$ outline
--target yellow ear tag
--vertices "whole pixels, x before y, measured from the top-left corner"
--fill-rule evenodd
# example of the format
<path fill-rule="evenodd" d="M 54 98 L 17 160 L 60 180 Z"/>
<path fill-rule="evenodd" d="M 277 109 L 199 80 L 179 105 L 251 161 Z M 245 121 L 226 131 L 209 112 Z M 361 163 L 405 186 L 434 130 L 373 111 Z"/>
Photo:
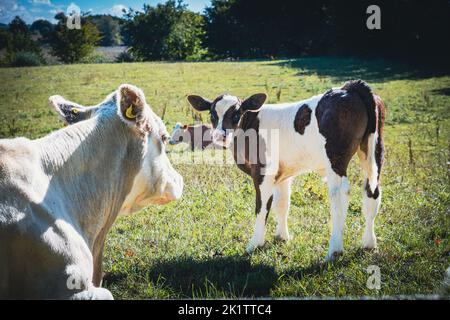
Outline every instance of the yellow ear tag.
<path fill-rule="evenodd" d="M 132 119 L 136 118 L 137 116 L 133 114 L 132 105 L 131 105 L 126 109 L 126 113 L 125 114 L 127 118 Z"/>
<path fill-rule="evenodd" d="M 72 113 L 77 114 L 79 113 L 79 110 L 75 108 L 73 108 L 72 111 Z"/>

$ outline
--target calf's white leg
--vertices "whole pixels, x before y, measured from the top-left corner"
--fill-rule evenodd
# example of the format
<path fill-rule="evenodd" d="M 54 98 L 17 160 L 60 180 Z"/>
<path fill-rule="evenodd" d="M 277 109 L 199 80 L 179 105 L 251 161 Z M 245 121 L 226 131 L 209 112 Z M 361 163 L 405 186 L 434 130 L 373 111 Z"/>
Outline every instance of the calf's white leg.
<path fill-rule="evenodd" d="M 287 241 L 290 239 L 287 222 L 290 204 L 291 186 L 292 178 L 285 180 L 277 185 L 275 187 L 273 198 L 273 211 L 275 212 L 277 223 L 275 237 L 280 240 Z"/>
<path fill-rule="evenodd" d="M 363 201 L 362 210 L 366 221 L 365 228 L 362 239 L 363 248 L 368 249 L 372 249 L 377 247 L 377 242 L 374 229 L 375 217 L 377 216 L 381 202 L 381 189 L 379 184 L 378 169 L 379 164 L 381 167 L 381 162 L 376 163 L 374 154 L 367 156 L 359 150 L 358 154 L 364 174 L 363 197 Z M 373 138 L 369 137 L 369 144 L 372 143 Z"/>
<path fill-rule="evenodd" d="M 328 261 L 332 260 L 336 254 L 343 252 L 343 235 L 345 224 L 345 220 L 348 207 L 348 200 L 349 186 L 347 177 L 343 176 L 342 177 L 333 172 L 329 172 L 327 179 L 329 192 L 329 199 L 331 212 L 332 228 L 332 232 L 330 240 L 328 253 L 326 259 Z"/>
<path fill-rule="evenodd" d="M 264 176 L 261 185 L 255 183 L 256 193 L 256 221 L 253 236 L 249 245 L 246 249 L 247 253 L 251 253 L 255 248 L 263 246 L 265 242 L 266 226 L 267 216 L 269 212 L 271 205 L 273 193 L 274 184 L 274 180 L 272 176 Z"/>
<path fill-rule="evenodd" d="M 363 206 L 362 210 L 364 214 L 366 222 L 365 226 L 365 230 L 363 234 L 362 242 L 363 248 L 367 249 L 371 249 L 376 248 L 377 244 L 376 237 L 374 230 L 374 226 L 375 218 L 377 215 L 380 206 L 381 200 L 381 189 L 377 198 L 375 199 L 368 197 L 366 190 L 364 190 L 363 199 Z"/>

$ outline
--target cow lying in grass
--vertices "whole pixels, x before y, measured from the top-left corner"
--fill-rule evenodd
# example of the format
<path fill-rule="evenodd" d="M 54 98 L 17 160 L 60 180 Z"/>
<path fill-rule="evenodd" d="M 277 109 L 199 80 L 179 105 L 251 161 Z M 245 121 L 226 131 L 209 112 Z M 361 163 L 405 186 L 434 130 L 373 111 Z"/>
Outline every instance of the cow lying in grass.
<path fill-rule="evenodd" d="M 327 178 L 332 224 L 332 231 L 327 258 L 332 259 L 334 255 L 343 251 L 343 233 L 348 205 L 349 187 L 347 176 L 347 167 L 354 154 L 358 154 L 365 177 L 364 183 L 363 210 L 366 220 L 365 231 L 363 237 L 363 248 L 373 248 L 377 245 L 374 230 L 374 223 L 381 201 L 381 191 L 379 183 L 384 151 L 382 131 L 384 123 L 384 107 L 380 98 L 374 94 L 365 82 L 359 80 L 347 82 L 341 89 L 332 89 L 323 94 L 299 102 L 274 105 L 263 105 L 266 99 L 266 94 L 256 94 L 243 101 L 234 96 L 223 95 L 211 101 L 195 95 L 188 96 L 188 101 L 198 111 L 209 111 L 214 129 L 213 137 L 215 142 L 230 145 L 235 159 L 240 169 L 252 177 L 256 191 L 256 223 L 253 236 L 247 250 L 249 252 L 264 244 L 268 211 L 273 208 L 277 216 L 276 237 L 287 241 L 289 237 L 287 219 L 290 202 L 291 183 L 294 176 L 307 172 L 314 171 Z M 279 140 L 273 140 L 270 131 L 276 131 Z M 251 132 L 255 133 L 256 139 L 251 140 Z"/>
<path fill-rule="evenodd" d="M 180 123 L 176 123 L 171 135 L 170 144 L 175 145 L 181 143 L 185 143 L 189 144 L 191 151 L 197 150 L 214 149 L 225 149 L 220 145 L 213 143 L 212 134 L 213 130 L 212 130 L 211 126 L 205 125 L 181 125 Z"/>
<path fill-rule="evenodd" d="M 133 213 L 150 204 L 163 204 L 181 197 L 183 186 L 182 177 L 173 169 L 165 153 L 165 145 L 168 140 L 168 134 L 164 125 L 147 104 L 142 90 L 130 85 L 122 85 L 104 101 L 95 107 L 84 107 L 57 96 L 50 97 L 51 103 L 70 126 L 34 141 L 23 138 L 0 140 L 0 298 L 40 298 L 109 299 L 113 297 L 108 290 L 100 288 L 102 277 L 102 257 L 106 234 L 118 215 Z"/>

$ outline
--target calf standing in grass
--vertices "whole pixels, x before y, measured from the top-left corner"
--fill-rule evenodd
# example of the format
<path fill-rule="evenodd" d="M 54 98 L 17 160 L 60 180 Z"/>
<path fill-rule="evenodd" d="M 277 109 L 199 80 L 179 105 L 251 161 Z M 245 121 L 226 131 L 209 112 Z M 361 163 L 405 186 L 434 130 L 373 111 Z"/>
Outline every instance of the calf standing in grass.
<path fill-rule="evenodd" d="M 256 223 L 253 236 L 247 250 L 249 252 L 264 244 L 268 212 L 272 207 L 277 217 L 276 237 L 286 241 L 289 239 L 287 219 L 290 202 L 291 183 L 294 176 L 304 173 L 314 171 L 327 178 L 332 224 L 332 231 L 327 259 L 332 259 L 334 255 L 343 251 L 343 233 L 348 205 L 349 189 L 347 174 L 347 167 L 353 155 L 357 152 L 364 174 L 363 211 L 366 221 L 363 237 L 363 248 L 376 248 L 376 237 L 374 231 L 374 223 L 381 201 L 381 190 L 379 185 L 384 149 L 383 143 L 384 107 L 382 100 L 374 94 L 365 82 L 358 80 L 346 82 L 342 88 L 329 90 L 325 93 L 299 102 L 274 105 L 263 105 L 266 99 L 266 94 L 256 94 L 243 101 L 236 97 L 228 95 L 222 95 L 212 101 L 193 95 L 188 96 L 188 101 L 198 111 L 209 111 L 214 129 L 213 138 L 215 142 L 230 145 L 236 162 L 239 168 L 252 177 L 256 191 Z M 267 141 L 267 131 L 278 130 L 279 141 Z M 250 132 L 256 132 L 256 138 L 252 142 Z M 258 147 L 251 146 L 255 141 Z"/>
<path fill-rule="evenodd" d="M 112 299 L 110 291 L 99 287 L 102 280 L 102 256 L 107 233 L 118 215 L 133 213 L 150 204 L 164 204 L 181 197 L 183 186 L 182 177 L 174 170 L 165 153 L 165 145 L 168 140 L 168 133 L 160 118 L 150 109 L 141 90 L 131 85 L 122 85 L 98 106 L 84 107 L 54 95 L 49 101 L 69 126 L 37 140 L 32 141 L 24 138 L 0 140 L 0 298 Z"/>

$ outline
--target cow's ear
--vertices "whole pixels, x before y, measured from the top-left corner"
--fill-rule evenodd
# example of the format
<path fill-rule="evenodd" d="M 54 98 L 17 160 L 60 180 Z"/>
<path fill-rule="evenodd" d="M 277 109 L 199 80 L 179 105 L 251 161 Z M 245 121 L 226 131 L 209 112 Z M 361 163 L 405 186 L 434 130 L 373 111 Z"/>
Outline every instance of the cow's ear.
<path fill-rule="evenodd" d="M 49 97 L 49 102 L 55 109 L 58 113 L 61 119 L 69 125 L 86 119 L 90 117 L 91 110 L 76 103 L 69 101 L 58 95 L 53 96 Z"/>
<path fill-rule="evenodd" d="M 211 108 L 212 102 L 200 96 L 196 95 L 188 95 L 187 98 L 188 101 L 195 110 L 199 111 L 203 111 L 210 110 Z"/>
<path fill-rule="evenodd" d="M 264 93 L 259 93 L 253 95 L 242 102 L 240 109 L 244 112 L 248 111 L 253 112 L 258 112 L 261 108 L 265 102 L 268 96 Z"/>
<path fill-rule="evenodd" d="M 126 84 L 122 84 L 117 91 L 117 97 L 118 113 L 123 120 L 129 123 L 135 123 L 142 118 L 142 115 L 145 109 L 146 104 L 145 97 L 142 91 L 138 88 L 132 85 Z"/>

